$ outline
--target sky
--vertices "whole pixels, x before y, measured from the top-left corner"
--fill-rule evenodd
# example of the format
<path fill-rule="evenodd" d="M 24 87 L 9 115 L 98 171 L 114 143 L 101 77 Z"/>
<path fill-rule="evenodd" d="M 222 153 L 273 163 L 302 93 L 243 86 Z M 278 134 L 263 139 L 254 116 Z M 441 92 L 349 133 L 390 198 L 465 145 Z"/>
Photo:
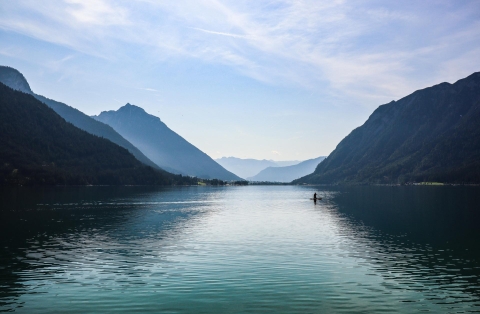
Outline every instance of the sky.
<path fill-rule="evenodd" d="M 378 106 L 403 97 L 417 90 L 443 82 L 453 82 L 480 70 L 480 1 L 458 0 L 417 1 L 265 0 L 190 0 L 159 1 L 149 0 L 110 1 L 106 0 L 18 0 L 0 2 L 0 65 L 12 66 L 23 73 L 34 92 L 65 103 L 91 116 L 107 110 L 116 110 L 127 103 L 134 104 L 157 116 L 173 130 L 213 158 L 229 157 L 282 160 L 302 160 L 328 155 L 345 136 L 364 123 Z"/>

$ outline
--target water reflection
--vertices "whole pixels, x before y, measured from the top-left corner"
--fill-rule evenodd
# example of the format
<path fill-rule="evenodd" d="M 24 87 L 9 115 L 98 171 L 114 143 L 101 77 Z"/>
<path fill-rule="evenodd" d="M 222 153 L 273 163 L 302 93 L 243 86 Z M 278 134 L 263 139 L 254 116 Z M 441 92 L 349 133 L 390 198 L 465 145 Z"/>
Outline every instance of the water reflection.
<path fill-rule="evenodd" d="M 375 187 L 321 188 L 322 201 L 315 204 L 309 199 L 317 187 L 191 187 L 175 188 L 103 187 L 2 191 L 0 254 L 0 311 L 51 312 L 53 308 L 61 312 L 111 311 L 122 312 L 280 312 L 290 313 L 319 312 L 416 312 L 420 311 L 449 312 L 480 310 L 478 253 L 480 249 L 474 242 L 478 237 L 478 192 L 467 188 L 422 190 L 406 187 Z"/>
<path fill-rule="evenodd" d="M 0 271 L 2 284 L 0 288 L 0 310 L 22 309 L 21 296 L 26 293 L 43 294 L 48 287 L 55 283 L 77 283 L 85 285 L 89 283 L 104 285 L 111 281 L 116 282 L 120 287 L 123 283 L 130 284 L 129 277 L 141 277 L 142 273 L 136 266 L 138 257 L 147 262 L 149 257 L 161 260 L 162 256 L 153 256 L 151 252 L 162 252 L 168 254 L 168 239 L 174 238 L 181 228 L 182 222 L 205 211 L 210 194 L 200 193 L 193 188 L 106 187 L 63 187 L 59 188 L 20 188 L 2 190 L 0 200 L 2 200 L 0 227 Z M 181 190 L 182 200 L 177 199 Z M 50 306 L 46 304 L 45 312 Z"/>
<path fill-rule="evenodd" d="M 472 309 L 478 309 L 480 298 L 480 279 L 479 248 L 476 243 L 480 235 L 480 230 L 477 226 L 480 221 L 479 203 L 480 199 L 480 189 L 476 187 L 350 187 L 336 189 L 330 196 L 328 207 L 340 216 L 336 219 L 342 225 L 339 229 L 341 236 L 356 239 L 347 249 L 350 257 L 362 259 L 369 263 L 386 281 L 381 284 L 390 289 L 405 289 L 422 292 L 425 299 L 444 305 L 452 311 L 463 311 L 466 303 L 471 303 Z M 405 302 L 421 302 L 421 299 L 413 298 Z"/>

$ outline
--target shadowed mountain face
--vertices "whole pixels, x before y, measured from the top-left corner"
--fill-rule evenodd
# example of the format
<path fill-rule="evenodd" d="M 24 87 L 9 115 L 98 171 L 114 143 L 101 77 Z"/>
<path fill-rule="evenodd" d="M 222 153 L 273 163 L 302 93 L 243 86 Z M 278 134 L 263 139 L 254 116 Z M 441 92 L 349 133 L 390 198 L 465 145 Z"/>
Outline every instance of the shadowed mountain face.
<path fill-rule="evenodd" d="M 222 167 L 207 155 L 181 137 L 170 129 L 157 117 L 149 114 L 139 107 L 128 104 L 115 111 L 111 111 L 103 112 L 94 118 L 113 127 L 119 133 L 143 152 L 150 159 L 164 169 L 176 173 L 208 179 L 213 178 L 224 180 L 240 180 L 240 178 Z"/>
<path fill-rule="evenodd" d="M 29 94 L 14 90 L 0 83 L 0 185 L 63 185 L 67 184 L 82 185 L 90 184 L 115 185 L 143 185 L 152 184 L 156 185 L 181 184 L 196 184 L 195 180 L 175 175 L 149 167 L 140 162 L 127 150 L 107 140 L 88 133 L 67 122 L 50 108 Z"/>
<path fill-rule="evenodd" d="M 4 66 L 0 66 L 0 82 L 11 88 L 25 93 L 32 94 L 33 93 L 26 79 L 20 72 L 15 69 L 8 67 Z"/>
<path fill-rule="evenodd" d="M 257 174 L 268 167 L 280 167 L 287 166 L 300 163 L 300 161 L 278 161 L 268 160 L 244 159 L 233 157 L 223 157 L 219 159 L 214 160 L 229 171 L 243 178 L 251 177 Z"/>
<path fill-rule="evenodd" d="M 304 161 L 296 165 L 287 166 L 283 167 L 269 167 L 261 171 L 256 175 L 252 177 L 247 178 L 247 180 L 252 181 L 258 181 L 281 182 L 290 182 L 301 177 L 313 172 L 319 163 L 326 158 L 322 156 L 317 158 Z"/>
<path fill-rule="evenodd" d="M 158 166 L 151 161 L 134 146 L 109 126 L 105 124 L 95 120 L 76 109 L 69 106 L 63 103 L 52 100 L 40 95 L 34 94 L 31 90 L 27 81 L 21 73 L 15 69 L 4 66 L 0 66 L 0 82 L 15 90 L 30 94 L 54 110 L 58 114 L 68 122 L 81 129 L 86 131 L 91 134 L 105 138 L 118 145 L 125 148 L 137 158 L 138 160 L 151 167 L 158 168 Z"/>
<path fill-rule="evenodd" d="M 352 131 L 316 169 L 314 173 L 293 182 L 296 183 L 316 183 L 323 184 L 346 183 L 399 183 L 417 181 L 434 181 L 454 183 L 480 183 L 480 73 L 475 73 L 453 84 L 444 83 L 418 91 L 398 101 L 380 106 L 362 126 Z"/>

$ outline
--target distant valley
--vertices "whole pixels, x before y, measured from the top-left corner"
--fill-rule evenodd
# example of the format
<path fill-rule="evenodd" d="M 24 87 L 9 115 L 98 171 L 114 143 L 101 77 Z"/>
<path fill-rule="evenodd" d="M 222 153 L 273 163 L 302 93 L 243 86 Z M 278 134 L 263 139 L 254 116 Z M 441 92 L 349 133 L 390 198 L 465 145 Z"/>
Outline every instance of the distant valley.
<path fill-rule="evenodd" d="M 313 172 L 320 162 L 321 162 L 325 159 L 325 155 L 317 158 L 304 161 L 294 165 L 279 167 L 268 167 L 264 169 L 254 176 L 246 178 L 247 180 L 252 181 L 257 181 L 280 182 L 287 183 L 304 176 Z"/>
<path fill-rule="evenodd" d="M 230 171 L 250 181 L 265 182 L 278 182 L 287 183 L 313 172 L 318 164 L 326 158 L 322 156 L 320 157 L 304 161 L 280 161 L 268 160 L 244 159 L 233 157 L 225 157 L 216 159 L 217 162 Z"/>
<path fill-rule="evenodd" d="M 252 177 L 256 175 L 261 171 L 269 167 L 278 167 L 289 166 L 297 164 L 301 162 L 297 160 L 291 161 L 277 161 L 262 159 L 264 160 L 250 159 L 244 159 L 233 157 L 223 157 L 214 160 L 226 169 L 235 174 L 243 178 Z"/>

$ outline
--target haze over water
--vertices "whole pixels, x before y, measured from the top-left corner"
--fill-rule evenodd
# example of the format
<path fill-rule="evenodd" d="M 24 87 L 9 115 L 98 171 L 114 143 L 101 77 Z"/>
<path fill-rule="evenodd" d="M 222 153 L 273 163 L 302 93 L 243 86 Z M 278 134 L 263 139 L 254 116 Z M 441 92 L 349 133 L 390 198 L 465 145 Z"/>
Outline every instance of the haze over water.
<path fill-rule="evenodd" d="M 202 313 L 280 312 L 289 313 L 325 312 L 346 313 L 387 312 L 480 312 L 480 251 L 478 230 L 480 191 L 477 187 L 342 187 L 248 186 L 244 187 L 181 187 L 175 188 L 117 187 L 20 188 L 1 191 L 0 254 L 0 311 L 37 312 L 129 312 Z M 315 191 L 325 198 L 315 204 L 309 199 Z"/>

